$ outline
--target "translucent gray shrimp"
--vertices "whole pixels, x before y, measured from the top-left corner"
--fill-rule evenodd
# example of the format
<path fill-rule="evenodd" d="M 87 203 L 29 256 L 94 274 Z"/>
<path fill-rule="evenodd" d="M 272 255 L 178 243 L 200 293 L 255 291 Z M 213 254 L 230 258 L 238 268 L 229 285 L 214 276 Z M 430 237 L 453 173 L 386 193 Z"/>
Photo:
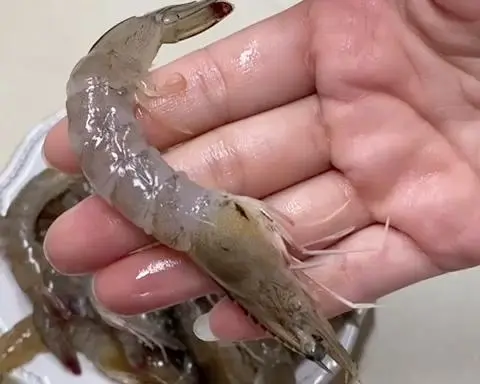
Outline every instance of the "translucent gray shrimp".
<path fill-rule="evenodd" d="M 208 343 L 200 340 L 193 334 L 193 324 L 196 318 L 207 311 L 211 307 L 205 299 L 201 298 L 196 300 L 191 300 L 173 307 L 178 326 L 176 328 L 179 336 L 192 352 L 198 365 L 201 369 L 204 375 L 204 381 L 209 383 L 214 382 L 225 384 L 252 384 L 257 372 L 257 367 L 252 359 L 237 346 L 221 346 L 216 343 Z"/>
<path fill-rule="evenodd" d="M 163 353 L 158 349 L 148 349 L 134 336 L 124 331 L 117 331 L 101 321 L 76 316 L 70 323 L 71 335 L 73 344 L 78 351 L 83 353 L 95 366 L 98 370 L 111 379 L 123 384 L 197 384 L 196 372 L 187 366 L 191 363 L 187 354 L 179 354 L 180 363 L 175 364 L 165 360 Z"/>
<path fill-rule="evenodd" d="M 185 350 L 184 345 L 167 330 L 169 319 L 160 311 L 132 316 L 124 316 L 110 312 L 102 307 L 93 294 L 90 276 L 62 276 L 52 268 L 48 267 L 43 272 L 43 277 L 45 284 L 49 284 L 52 291 L 61 296 L 61 300 L 77 315 L 84 317 L 101 316 L 102 320 L 119 329 L 129 332 L 151 348 L 157 347 L 161 349 L 166 347 L 175 350 Z M 49 202 L 42 211 L 37 221 L 36 240 L 39 244 L 43 244 L 46 231 L 56 218 L 62 214 L 65 210 L 73 206 L 91 193 L 88 183 L 73 182 L 68 185 L 68 190 L 57 198 Z M 59 176 L 57 172 L 48 170 L 34 178 L 26 188 L 30 188 L 30 185 L 35 186 L 39 178 L 46 181 L 45 185 L 50 187 L 48 191 L 37 191 L 45 196 L 53 196 L 64 187 L 66 175 Z M 38 253 L 36 259 L 40 261 L 44 260 L 43 254 Z M 88 301 L 89 305 L 83 304 L 84 301 Z M 34 216 L 30 219 L 34 221 Z"/>
<path fill-rule="evenodd" d="M 171 319 L 160 310 L 142 314 L 130 316 L 126 316 L 114 313 L 103 307 L 90 292 L 90 295 L 96 310 L 105 322 L 118 329 L 127 331 L 136 337 L 151 348 L 158 348 L 163 349 L 166 347 L 173 350 L 183 351 L 187 348 L 177 338 L 173 336 L 169 330 L 171 329 Z"/>
<path fill-rule="evenodd" d="M 215 300 L 210 296 L 193 300 L 177 305 L 172 308 L 178 324 L 176 328 L 179 336 L 192 352 L 198 365 L 204 374 L 206 382 L 214 382 L 224 384 L 263 384 L 276 383 L 295 384 L 295 369 L 297 365 L 292 356 L 283 345 L 274 340 L 259 340 L 246 342 L 235 345 L 220 345 L 216 343 L 203 342 L 196 337 L 193 332 L 193 325 L 196 318 L 211 309 Z M 277 373 L 281 370 L 281 380 Z"/>
<path fill-rule="evenodd" d="M 70 141 L 79 159 L 82 171 L 97 194 L 121 213 L 130 221 L 168 247 L 184 252 L 225 290 L 229 297 L 237 303 L 257 322 L 291 349 L 320 364 L 325 351 L 345 369 L 350 376 L 358 379 L 357 366 L 338 340 L 335 332 L 325 315 L 320 312 L 321 304 L 314 291 L 315 285 L 302 270 L 300 257 L 323 253 L 309 251 L 295 243 L 286 230 L 288 220 L 258 200 L 203 187 L 190 180 L 185 173 L 175 171 L 163 160 L 160 152 L 148 144 L 134 113 L 139 103 L 148 98 L 160 98 L 169 93 L 164 88 L 154 86 L 148 82 L 149 70 L 160 46 L 165 43 L 175 43 L 195 35 L 223 20 L 234 8 L 224 1 L 206 0 L 163 8 L 140 17 L 133 17 L 115 26 L 99 39 L 87 55 L 80 60 L 73 70 L 67 84 L 67 111 Z M 357 306 L 329 290 L 329 292 L 354 308 Z"/>
<path fill-rule="evenodd" d="M 0 335 L 0 374 L 7 373 L 25 364 L 41 353 L 57 352 L 63 363 L 65 359 L 65 345 L 70 356 L 76 357 L 77 352 L 83 353 L 101 373 L 120 383 L 127 384 L 145 383 L 156 384 L 197 384 L 195 367 L 186 351 L 165 353 L 162 349 L 147 347 L 127 329 L 118 330 L 105 323 L 89 297 L 90 276 L 67 276 L 57 273 L 46 260 L 42 247 L 46 231 L 56 218 L 89 195 L 90 190 L 81 177 L 73 177 L 48 168 L 26 184 L 11 205 L 6 218 L 2 219 L 3 241 L 10 264 L 21 287 L 34 302 L 34 313 L 24 318 L 5 334 Z M 41 312 L 35 303 L 44 300 L 43 294 L 48 295 L 48 302 L 55 303 L 54 314 L 59 314 L 60 320 L 53 321 L 50 312 Z M 166 316 L 159 313 L 139 324 L 153 330 L 156 322 L 165 321 Z M 161 328 L 156 330 L 157 340 L 165 335 Z M 171 335 L 170 339 L 180 342 Z"/>
<path fill-rule="evenodd" d="M 78 182 L 77 178 L 62 174 L 51 169 L 47 169 L 31 181 L 28 186 L 22 189 L 10 206 L 5 217 L 0 218 L 1 233 L 5 256 L 9 263 L 12 272 L 19 286 L 28 297 L 33 307 L 32 320 L 36 331 L 47 348 L 56 356 L 63 366 L 73 373 L 79 375 L 81 371 L 76 352 L 70 342 L 66 332 L 67 323 L 70 313 L 49 289 L 49 282 L 45 278 L 45 274 L 51 267 L 45 258 L 41 244 L 35 240 L 35 219 L 48 201 L 57 196 L 72 184 Z M 12 330 L 12 335 L 22 335 L 21 327 Z M 26 343 L 16 343 L 17 347 L 23 349 Z M 16 353 L 15 348 L 11 348 L 9 352 Z M 4 361 L 8 356 L 8 354 L 4 356 Z M 22 356 L 26 357 L 25 351 Z"/>
<path fill-rule="evenodd" d="M 72 315 L 68 321 L 68 334 L 75 350 L 84 354 L 95 366 L 102 373 L 115 381 L 126 384 L 144 383 L 157 384 L 173 383 L 180 384 L 197 384 L 196 369 L 186 350 L 178 351 L 172 350 L 168 344 L 161 344 L 165 340 L 174 345 L 174 349 L 180 349 L 184 345 L 171 335 L 171 331 L 167 327 L 169 318 L 163 310 L 146 315 L 131 316 L 126 321 L 127 325 L 119 329 L 112 328 L 104 319 L 91 295 L 91 276 L 67 276 L 58 274 L 52 267 L 45 271 L 44 276 L 50 283 L 52 293 L 68 308 Z M 37 241 L 43 245 L 45 231 L 57 217 L 84 198 L 89 191 L 89 186 L 76 184 L 71 185 L 68 190 L 45 206 L 37 219 Z M 135 325 L 139 331 L 151 336 L 159 345 L 146 346 L 142 339 L 137 338 L 130 325 Z M 51 189 L 56 189 L 54 184 Z"/>

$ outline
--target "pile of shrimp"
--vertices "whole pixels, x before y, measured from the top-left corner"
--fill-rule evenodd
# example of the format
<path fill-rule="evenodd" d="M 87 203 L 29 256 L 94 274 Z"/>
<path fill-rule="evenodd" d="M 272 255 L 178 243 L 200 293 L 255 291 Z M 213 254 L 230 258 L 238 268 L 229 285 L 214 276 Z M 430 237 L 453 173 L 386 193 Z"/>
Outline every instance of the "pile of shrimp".
<path fill-rule="evenodd" d="M 70 142 L 79 159 L 82 173 L 90 189 L 118 211 L 128 220 L 155 238 L 158 243 L 184 253 L 218 284 L 229 298 L 240 306 L 257 324 L 295 355 L 313 361 L 328 371 L 321 361 L 327 354 L 345 370 L 347 379 L 359 381 L 357 365 L 338 339 L 335 329 L 321 310 L 322 304 L 313 288 L 321 288 L 352 308 L 370 308 L 374 304 L 354 304 L 325 287 L 310 280 L 304 270 L 316 264 L 312 262 L 300 262 L 299 258 L 333 251 L 310 251 L 295 243 L 289 232 L 290 220 L 258 200 L 204 187 L 194 182 L 184 173 L 176 171 L 169 166 L 157 149 L 149 145 L 144 136 L 136 112 L 149 113 L 150 100 L 168 95 L 169 90 L 149 83 L 149 71 L 161 45 L 180 42 L 211 28 L 226 18 L 235 8 L 227 1 L 202 0 L 179 5 L 168 6 L 141 16 L 128 18 L 109 29 L 74 67 L 68 80 L 66 107 Z M 36 325 L 44 344 L 72 371 L 78 370 L 71 339 L 67 337 L 70 321 L 77 316 L 54 295 L 40 290 L 27 293 L 34 300 L 42 299 L 42 314 L 50 316 L 49 324 L 55 320 L 58 344 L 49 345 L 42 320 L 35 317 L 25 327 Z M 168 358 L 164 346 L 179 347 L 172 339 L 156 331 L 164 323 L 148 315 L 138 318 L 132 323 L 116 315 L 101 313 L 100 317 L 143 341 L 151 342 L 164 359 Z M 76 282 L 81 295 L 89 297 L 87 285 L 84 278 Z M 198 313 L 199 304 L 188 303 L 196 308 L 183 309 L 188 313 Z M 78 301 L 78 291 L 70 295 Z"/>

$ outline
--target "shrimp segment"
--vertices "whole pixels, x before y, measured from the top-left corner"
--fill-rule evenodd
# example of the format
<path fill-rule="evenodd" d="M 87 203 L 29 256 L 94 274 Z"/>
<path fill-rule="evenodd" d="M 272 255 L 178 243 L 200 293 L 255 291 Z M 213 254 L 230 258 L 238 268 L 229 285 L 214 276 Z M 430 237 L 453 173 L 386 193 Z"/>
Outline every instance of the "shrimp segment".
<path fill-rule="evenodd" d="M 81 169 L 96 193 L 133 223 L 165 246 L 184 252 L 225 290 L 229 297 L 241 306 L 253 319 L 290 349 L 322 365 L 325 351 L 345 369 L 350 376 L 358 380 L 357 366 L 338 340 L 335 331 L 321 310 L 321 303 L 310 291 L 300 271 L 292 271 L 290 246 L 294 244 L 281 220 L 271 214 L 259 200 L 202 187 L 191 180 L 185 173 L 175 171 L 165 161 L 158 150 L 150 146 L 142 135 L 139 121 L 134 117 L 135 97 L 139 83 L 148 77 L 148 71 L 161 44 L 177 42 L 198 34 L 223 20 L 234 8 L 226 1 L 205 0 L 160 9 L 140 17 L 130 18 L 108 31 L 77 64 L 72 72 L 67 85 L 67 111 L 70 141 L 80 160 Z"/>

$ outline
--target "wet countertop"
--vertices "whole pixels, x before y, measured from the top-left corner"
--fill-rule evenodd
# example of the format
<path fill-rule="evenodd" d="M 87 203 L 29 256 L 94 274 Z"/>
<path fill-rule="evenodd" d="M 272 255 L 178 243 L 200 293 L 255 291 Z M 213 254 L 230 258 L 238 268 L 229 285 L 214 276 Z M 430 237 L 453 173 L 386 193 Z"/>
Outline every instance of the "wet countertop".
<path fill-rule="evenodd" d="M 105 29 L 125 17 L 160 7 L 163 1 L 153 0 L 132 1 L 122 0 L 80 0 L 66 2 L 62 0 L 17 0 L 13 2 L 5 2 L 3 11 L 0 15 L 0 50 L 2 57 L 0 64 L 0 94 L 2 125 L 0 132 L 0 165 L 4 166 L 20 141 L 35 124 L 62 108 L 64 104 L 66 79 L 75 63 Z M 477 383 L 480 375 L 480 304 L 477 298 L 480 287 L 480 273 L 477 268 L 424 282 L 395 293 L 381 300 L 382 307 L 376 311 L 372 331 L 365 344 L 361 364 L 363 384 Z M 231 19 L 200 36 L 176 46 L 164 47 L 159 63 L 166 62 L 275 13 L 298 0 L 234 0 L 237 8 Z"/>

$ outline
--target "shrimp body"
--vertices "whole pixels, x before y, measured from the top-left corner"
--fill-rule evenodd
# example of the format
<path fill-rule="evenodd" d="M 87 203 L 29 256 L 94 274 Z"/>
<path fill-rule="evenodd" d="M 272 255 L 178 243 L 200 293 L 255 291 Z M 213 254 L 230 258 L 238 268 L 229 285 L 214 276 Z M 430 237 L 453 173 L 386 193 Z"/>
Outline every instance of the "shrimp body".
<path fill-rule="evenodd" d="M 52 169 L 47 169 L 34 178 L 16 197 L 8 209 L 6 217 L 1 218 L 3 236 L 6 256 L 16 280 L 21 289 L 28 295 L 33 303 L 42 294 L 44 283 L 43 272 L 51 267 L 44 257 L 43 250 L 40 244 L 35 240 L 35 220 L 48 201 L 58 196 L 74 183 L 78 182 L 77 178 L 58 172 Z"/>
<path fill-rule="evenodd" d="M 67 100 L 66 104 L 70 138 L 75 150 L 79 154 L 81 166 L 84 174 L 99 195 L 115 207 L 135 224 L 174 249 L 185 251 L 191 248 L 189 234 L 195 232 L 201 224 L 202 215 L 207 214 L 209 203 L 214 198 L 211 193 L 189 180 L 185 174 L 175 172 L 162 158 L 159 152 L 147 144 L 138 126 L 138 122 L 133 112 L 136 94 L 142 93 L 142 84 L 161 44 L 176 42 L 197 34 L 221 21 L 233 9 L 229 3 L 212 0 L 205 0 L 181 5 L 167 7 L 140 17 L 133 17 L 122 22 L 105 34 L 80 61 L 73 70 L 67 85 Z"/>
<path fill-rule="evenodd" d="M 193 372 L 186 371 L 163 358 L 163 354 L 158 349 L 152 350 L 146 347 L 136 338 L 132 335 L 123 331 L 117 331 L 101 321 L 77 317 L 70 322 L 71 335 L 73 343 L 76 349 L 84 354 L 95 366 L 101 372 L 108 377 L 122 384 L 168 384 L 172 383 L 181 384 L 195 384 L 199 382 Z M 183 359 L 188 359 L 188 355 L 183 355 Z M 136 361 L 131 361 L 133 356 Z"/>
<path fill-rule="evenodd" d="M 100 372 L 120 383 L 129 384 L 141 383 L 162 384 L 168 383 L 193 384 L 197 382 L 195 367 L 186 351 L 179 352 L 168 350 L 180 363 L 175 363 L 159 348 L 150 348 L 137 338 L 128 326 L 118 330 L 106 323 L 90 295 L 91 276 L 67 276 L 59 274 L 49 265 L 42 248 L 46 229 L 67 209 L 87 197 L 90 192 L 83 178 L 70 176 L 51 169 L 46 169 L 27 183 L 11 204 L 6 217 L 0 218 L 1 233 L 6 255 L 18 284 L 29 297 L 33 305 L 33 314 L 21 320 L 8 331 L 0 336 L 0 376 L 29 362 L 39 354 L 46 352 L 53 352 L 61 362 L 74 373 L 81 373 L 76 352 L 82 352 Z M 151 313 L 148 318 L 142 315 L 124 319 L 128 324 L 131 320 L 139 329 L 153 330 L 157 344 L 165 338 L 176 346 L 181 343 L 164 329 L 157 329 L 153 326 L 160 321 L 167 322 L 167 317 L 160 313 Z"/>
<path fill-rule="evenodd" d="M 219 22 L 233 9 L 230 3 L 207 0 L 177 6 L 167 7 L 140 17 L 128 19 L 107 32 L 79 62 L 73 71 L 67 85 L 67 111 L 70 140 L 79 158 L 83 172 L 95 191 L 129 220 L 166 246 L 186 253 L 226 291 L 228 295 L 269 332 L 293 350 L 320 364 L 326 351 L 352 376 L 357 377 L 357 369 L 347 352 L 338 341 L 335 332 L 325 316 L 319 312 L 318 305 L 299 277 L 300 273 L 289 268 L 288 235 L 262 204 L 256 200 L 202 187 L 192 181 L 183 173 L 174 171 L 162 158 L 158 150 L 150 146 L 142 135 L 138 120 L 134 116 L 136 94 L 142 93 L 142 84 L 161 44 L 179 41 L 198 33 Z"/>
<path fill-rule="evenodd" d="M 35 239 L 35 221 L 43 207 L 47 202 L 57 196 L 72 184 L 77 182 L 77 178 L 62 174 L 51 169 L 47 169 L 37 176 L 25 187 L 21 190 L 8 209 L 6 217 L 0 217 L 1 233 L 5 255 L 14 276 L 19 286 L 28 297 L 33 307 L 33 311 L 31 319 L 40 338 L 49 351 L 53 353 L 62 364 L 73 373 L 77 375 L 81 373 L 80 364 L 76 352 L 70 342 L 66 331 L 68 312 L 49 289 L 50 281 L 47 276 L 50 266 L 44 255 L 42 247 Z M 22 343 L 20 350 L 27 359 L 26 344 Z M 19 332 L 17 328 L 12 330 L 12 334 Z M 0 371 L 3 369 L 0 363 Z"/>

